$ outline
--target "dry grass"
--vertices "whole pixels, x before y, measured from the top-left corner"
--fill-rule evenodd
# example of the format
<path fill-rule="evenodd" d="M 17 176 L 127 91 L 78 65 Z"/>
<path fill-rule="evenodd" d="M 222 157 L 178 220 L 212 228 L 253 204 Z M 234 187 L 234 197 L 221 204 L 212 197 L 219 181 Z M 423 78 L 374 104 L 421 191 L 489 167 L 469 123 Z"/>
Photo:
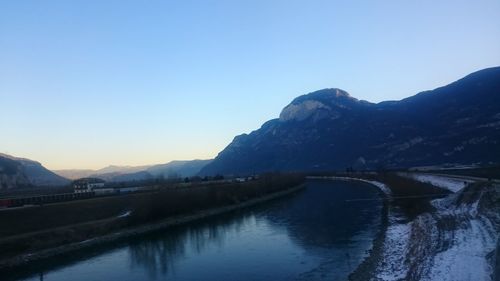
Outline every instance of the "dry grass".
<path fill-rule="evenodd" d="M 258 180 L 241 183 L 225 183 L 209 184 L 193 187 L 167 189 L 155 192 L 89 199 L 48 205 L 36 207 L 0 211 L 0 257 L 7 257 L 24 252 L 47 248 L 71 242 L 80 241 L 115 231 L 125 227 L 135 226 L 156 221 L 176 215 L 191 213 L 196 211 L 238 203 L 264 195 L 288 189 L 303 182 L 303 176 L 295 174 L 269 174 L 263 176 Z M 129 211 L 130 215 L 122 219 L 117 216 Z"/>

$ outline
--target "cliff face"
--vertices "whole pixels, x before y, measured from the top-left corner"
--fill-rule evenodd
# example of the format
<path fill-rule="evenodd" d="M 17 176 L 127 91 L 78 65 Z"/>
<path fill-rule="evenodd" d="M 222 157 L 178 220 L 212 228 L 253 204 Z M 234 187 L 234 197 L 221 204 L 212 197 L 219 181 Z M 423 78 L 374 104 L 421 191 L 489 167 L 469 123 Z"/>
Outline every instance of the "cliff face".
<path fill-rule="evenodd" d="M 237 136 L 214 160 L 201 170 L 200 174 L 248 174 L 269 171 L 301 171 L 343 169 L 354 166 L 361 168 L 404 167 L 432 165 L 449 163 L 462 164 L 497 162 L 500 157 L 500 67 L 482 70 L 469 75 L 451 84 L 431 91 L 427 91 L 399 101 L 389 101 L 376 104 L 358 100 L 340 89 L 325 89 L 298 97 L 282 110 L 279 118 L 268 121 L 261 128 L 250 133 Z"/>

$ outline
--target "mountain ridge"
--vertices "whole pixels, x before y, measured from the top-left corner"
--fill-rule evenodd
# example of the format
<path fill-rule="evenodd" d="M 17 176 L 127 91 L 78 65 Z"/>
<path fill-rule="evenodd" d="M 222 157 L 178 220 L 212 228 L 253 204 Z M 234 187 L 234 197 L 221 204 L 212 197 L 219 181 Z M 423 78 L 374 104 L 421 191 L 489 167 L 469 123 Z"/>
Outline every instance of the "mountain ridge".
<path fill-rule="evenodd" d="M 209 164 L 199 174 L 245 174 L 268 171 L 317 170 L 344 169 L 363 161 L 365 168 L 390 167 L 401 168 L 422 165 L 442 163 L 466 163 L 500 159 L 500 152 L 498 148 L 500 117 L 500 66 L 475 72 L 447 85 L 432 90 L 420 92 L 413 96 L 397 101 L 388 101 L 372 103 L 351 97 L 347 92 L 336 88 L 324 89 L 297 97 L 281 111 L 279 118 L 267 121 L 260 128 L 248 134 L 239 135 Z M 489 148 L 481 149 L 480 144 Z"/>
<path fill-rule="evenodd" d="M 160 177 L 168 178 L 171 177 L 190 177 L 196 175 L 201 169 L 205 165 L 211 161 L 211 159 L 206 160 L 198 159 L 192 160 L 175 160 L 162 164 L 135 166 L 128 166 L 110 165 L 100 169 L 95 170 L 85 169 L 56 170 L 53 172 L 71 179 L 76 179 L 86 177 L 97 177 L 112 182 L 134 181 L 147 180 Z"/>

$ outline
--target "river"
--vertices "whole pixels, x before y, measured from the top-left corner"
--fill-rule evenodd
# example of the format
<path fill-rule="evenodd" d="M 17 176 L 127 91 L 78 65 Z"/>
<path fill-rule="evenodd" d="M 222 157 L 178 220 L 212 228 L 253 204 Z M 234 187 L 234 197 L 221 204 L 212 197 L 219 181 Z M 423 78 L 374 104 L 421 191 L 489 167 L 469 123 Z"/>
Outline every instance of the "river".
<path fill-rule="evenodd" d="M 380 228 L 382 203 L 378 200 L 345 201 L 351 199 L 379 198 L 379 192 L 375 187 L 365 183 L 322 180 L 308 180 L 306 188 L 292 195 L 228 214 L 202 220 L 114 243 L 99 246 L 52 258 L 26 266 L 3 276 L 2 280 L 90 281 L 97 280 L 141 281 L 164 280 L 206 280 L 210 281 L 231 280 L 346 280 L 348 275 L 358 266 L 367 253 L 376 234 Z"/>

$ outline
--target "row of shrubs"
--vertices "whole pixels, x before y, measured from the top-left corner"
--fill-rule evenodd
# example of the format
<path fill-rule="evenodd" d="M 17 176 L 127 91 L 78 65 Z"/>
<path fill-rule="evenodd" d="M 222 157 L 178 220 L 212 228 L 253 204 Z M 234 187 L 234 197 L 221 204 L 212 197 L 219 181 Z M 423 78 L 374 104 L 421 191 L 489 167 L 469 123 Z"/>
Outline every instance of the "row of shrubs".
<path fill-rule="evenodd" d="M 285 190 L 303 183 L 304 177 L 298 174 L 265 174 L 255 180 L 239 183 L 228 182 L 220 183 L 210 183 L 193 187 L 177 188 L 167 188 L 153 192 L 98 198 L 45 205 L 37 207 L 6 210 L 0 212 L 0 233 L 0 259 L 24 252 L 42 249 L 72 242 L 84 240 L 118 230 L 124 227 L 137 226 L 145 223 L 149 223 L 176 215 L 186 214 L 206 209 L 243 202 L 250 199 Z M 124 214 L 128 215 L 124 218 L 120 216 Z"/>
<path fill-rule="evenodd" d="M 130 217 L 130 223 L 135 224 L 189 212 L 237 203 L 287 189 L 294 186 L 298 185 L 303 181 L 304 177 L 298 174 L 266 174 L 255 180 L 239 183 L 231 182 L 210 184 L 188 188 L 184 188 L 170 189 L 154 193 L 150 193 L 134 203 L 136 203 Z"/>

